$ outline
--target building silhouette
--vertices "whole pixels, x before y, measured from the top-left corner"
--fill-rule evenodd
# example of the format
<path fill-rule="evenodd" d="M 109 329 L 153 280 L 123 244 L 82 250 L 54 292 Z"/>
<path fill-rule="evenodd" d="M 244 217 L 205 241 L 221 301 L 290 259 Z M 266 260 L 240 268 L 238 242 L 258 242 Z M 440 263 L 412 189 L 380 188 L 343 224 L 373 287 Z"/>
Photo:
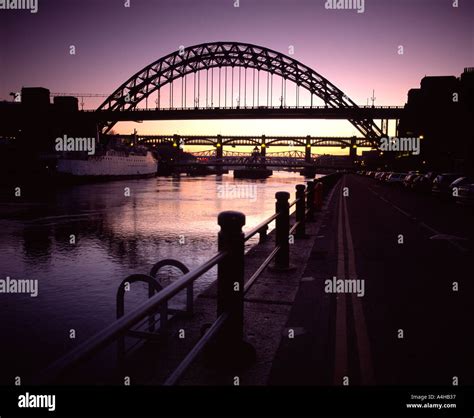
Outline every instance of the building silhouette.
<path fill-rule="evenodd" d="M 398 137 L 420 137 L 420 155 L 407 157 L 403 165 L 420 166 L 427 170 L 444 171 L 459 171 L 473 174 L 474 156 L 474 132 L 473 128 L 474 112 L 474 68 L 466 68 L 459 78 L 452 76 L 427 76 L 422 79 L 419 88 L 409 90 L 404 115 L 399 124 Z"/>

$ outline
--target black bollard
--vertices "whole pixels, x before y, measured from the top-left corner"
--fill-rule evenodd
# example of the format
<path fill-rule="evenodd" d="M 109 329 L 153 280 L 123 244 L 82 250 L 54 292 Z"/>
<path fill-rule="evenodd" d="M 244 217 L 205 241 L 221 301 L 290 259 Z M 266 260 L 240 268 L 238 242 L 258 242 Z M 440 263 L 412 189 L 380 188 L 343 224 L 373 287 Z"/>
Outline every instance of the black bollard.
<path fill-rule="evenodd" d="M 276 246 L 279 246 L 280 248 L 275 257 L 275 269 L 289 269 L 289 202 L 290 195 L 288 192 L 280 191 L 275 194 L 276 200 L 276 211 L 278 215 L 276 219 Z"/>
<path fill-rule="evenodd" d="M 219 251 L 227 251 L 227 256 L 218 264 L 217 285 L 217 316 L 227 311 L 231 316 L 226 324 L 224 333 L 229 341 L 241 341 L 243 337 L 243 297 L 244 275 L 244 234 L 241 229 L 245 224 L 245 216 L 243 213 L 234 211 L 225 211 L 218 214 L 218 223 L 221 229 L 218 235 L 218 247 Z"/>
<path fill-rule="evenodd" d="M 223 260 L 219 261 L 217 276 L 217 316 L 226 313 L 229 317 L 215 340 L 208 347 L 206 351 L 206 362 L 209 367 L 225 370 L 239 370 L 246 367 L 256 360 L 256 352 L 252 345 L 244 341 L 243 325 L 244 313 L 244 235 L 242 228 L 245 224 L 245 216 L 242 212 L 226 211 L 218 214 L 218 223 L 221 229 L 218 235 L 218 249 L 227 253 Z"/>
<path fill-rule="evenodd" d="M 308 222 L 310 222 L 314 221 L 314 186 L 315 182 L 313 181 L 308 181 L 307 184 L 307 192 L 308 190 L 306 204 L 308 212 L 307 218 L 306 218 Z"/>

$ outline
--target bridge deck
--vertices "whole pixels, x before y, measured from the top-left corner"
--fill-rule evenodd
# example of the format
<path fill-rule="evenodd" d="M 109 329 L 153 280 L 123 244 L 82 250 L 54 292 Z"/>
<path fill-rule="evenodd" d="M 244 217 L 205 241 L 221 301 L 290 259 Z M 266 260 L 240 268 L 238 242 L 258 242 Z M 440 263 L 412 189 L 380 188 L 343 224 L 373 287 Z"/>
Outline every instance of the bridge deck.
<path fill-rule="evenodd" d="M 180 120 L 203 119 L 236 119 L 400 119 L 403 113 L 403 107 L 372 107 L 337 108 L 321 107 L 275 107 L 259 106 L 261 107 L 222 108 L 175 108 L 153 109 L 118 110 L 100 110 L 89 113 L 97 120 L 110 121 L 162 120 Z"/>

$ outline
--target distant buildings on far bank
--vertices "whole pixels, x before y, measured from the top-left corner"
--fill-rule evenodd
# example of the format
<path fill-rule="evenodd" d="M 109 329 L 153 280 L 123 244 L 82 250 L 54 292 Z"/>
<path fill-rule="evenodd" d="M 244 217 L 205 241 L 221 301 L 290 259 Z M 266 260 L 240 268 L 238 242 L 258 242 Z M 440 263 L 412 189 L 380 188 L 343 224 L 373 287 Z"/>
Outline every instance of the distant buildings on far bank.
<path fill-rule="evenodd" d="M 430 169 L 443 171 L 454 171 L 473 172 L 474 162 L 474 67 L 466 68 L 460 77 L 450 76 L 427 76 L 422 79 L 419 88 L 409 90 L 404 116 L 400 121 L 398 128 L 398 137 L 415 137 L 420 138 L 420 153 L 417 157 L 408 153 L 404 157 L 399 155 L 398 159 L 407 161 L 401 165 L 404 165 L 415 162 Z"/>

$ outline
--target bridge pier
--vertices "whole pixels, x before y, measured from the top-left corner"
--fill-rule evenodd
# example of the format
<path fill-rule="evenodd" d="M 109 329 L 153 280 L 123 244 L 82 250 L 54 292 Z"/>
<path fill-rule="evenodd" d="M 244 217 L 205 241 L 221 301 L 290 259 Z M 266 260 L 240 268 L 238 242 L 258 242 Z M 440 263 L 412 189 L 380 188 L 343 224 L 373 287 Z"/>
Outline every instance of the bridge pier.
<path fill-rule="evenodd" d="M 176 134 L 174 134 L 173 137 L 173 147 L 178 148 L 180 147 L 180 136 Z"/>
<path fill-rule="evenodd" d="M 264 157 L 266 156 L 266 139 L 265 135 L 262 135 L 261 144 L 261 156 Z"/>
<path fill-rule="evenodd" d="M 311 161 L 311 138 L 309 135 L 306 137 L 305 154 L 305 162 L 310 163 Z"/>
<path fill-rule="evenodd" d="M 223 157 L 223 150 L 222 137 L 221 135 L 217 135 L 216 150 L 216 158 L 218 159 L 222 159 Z"/>
<path fill-rule="evenodd" d="M 355 160 L 357 157 L 357 149 L 356 138 L 355 136 L 351 138 L 350 143 L 350 152 L 349 154 L 352 160 Z"/>

